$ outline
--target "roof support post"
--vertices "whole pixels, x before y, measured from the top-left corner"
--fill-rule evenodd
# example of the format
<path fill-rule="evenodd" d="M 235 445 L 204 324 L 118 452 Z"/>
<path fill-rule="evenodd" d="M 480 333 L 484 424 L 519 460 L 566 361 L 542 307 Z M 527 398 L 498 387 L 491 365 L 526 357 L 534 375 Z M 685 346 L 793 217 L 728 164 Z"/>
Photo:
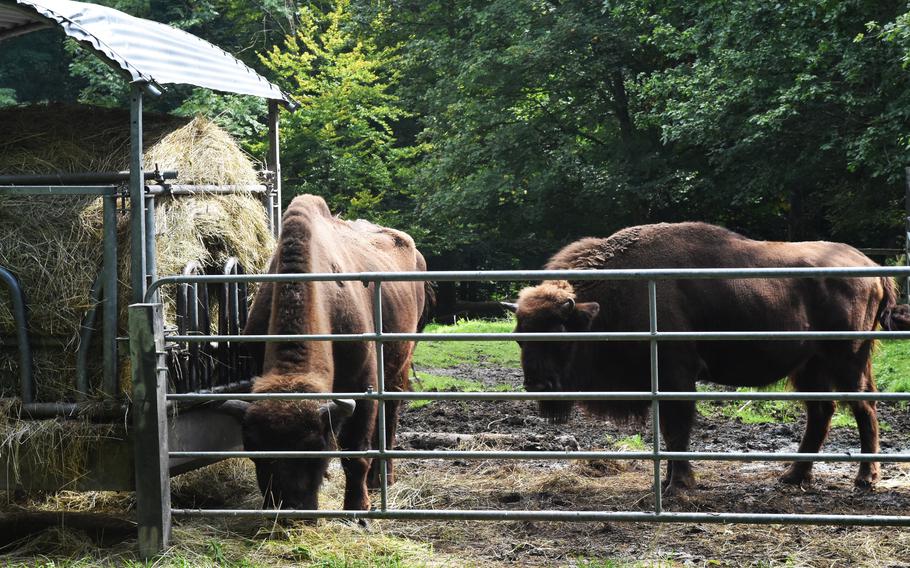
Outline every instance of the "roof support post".
<path fill-rule="evenodd" d="M 130 176 L 129 192 L 130 196 L 131 231 L 131 251 L 130 255 L 131 285 L 131 298 L 133 303 L 142 303 L 147 285 L 146 278 L 147 273 L 146 226 L 147 221 L 145 211 L 143 163 L 143 124 L 142 120 L 143 104 L 142 84 L 134 83 L 131 85 Z"/>
<path fill-rule="evenodd" d="M 164 359 L 164 339 L 162 304 L 134 304 L 129 307 L 129 329 L 133 391 L 132 402 L 133 432 L 135 459 L 136 491 L 139 555 L 145 559 L 155 556 L 167 547 L 171 529 L 170 486 L 168 448 L 168 430 L 166 404 L 167 370 Z"/>
<path fill-rule="evenodd" d="M 279 120 L 280 114 L 279 101 L 269 99 L 268 104 L 269 113 L 268 120 L 269 131 L 268 166 L 274 176 L 273 184 L 274 189 L 268 203 L 270 207 L 268 213 L 273 232 L 276 237 L 279 235 L 281 222 L 282 188 L 282 181 L 280 162 L 280 141 Z"/>

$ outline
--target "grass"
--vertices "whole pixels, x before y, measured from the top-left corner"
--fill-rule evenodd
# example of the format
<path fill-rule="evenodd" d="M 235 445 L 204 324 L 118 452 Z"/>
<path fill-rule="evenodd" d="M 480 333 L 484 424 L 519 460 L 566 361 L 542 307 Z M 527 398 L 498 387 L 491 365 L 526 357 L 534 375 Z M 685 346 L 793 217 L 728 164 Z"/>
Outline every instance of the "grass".
<path fill-rule="evenodd" d="M 419 379 L 412 381 L 412 389 L 427 392 L 481 392 L 486 390 L 497 391 L 510 391 L 513 387 L 507 384 L 496 385 L 491 388 L 484 388 L 484 385 L 478 381 L 460 379 L 449 376 L 426 373 L 420 373 Z M 413 409 L 424 407 L 432 403 L 430 400 L 414 400 L 410 402 L 409 407 Z"/>
<path fill-rule="evenodd" d="M 414 362 L 418 367 L 441 368 L 451 368 L 459 365 L 488 363 L 511 368 L 520 367 L 519 349 L 517 343 L 511 340 L 495 341 L 432 341 L 430 337 L 435 334 L 450 333 L 507 333 L 513 331 L 515 323 L 512 319 L 491 321 L 473 320 L 461 320 L 452 325 L 429 324 L 424 332 L 428 338 L 421 340 L 415 351 Z"/>

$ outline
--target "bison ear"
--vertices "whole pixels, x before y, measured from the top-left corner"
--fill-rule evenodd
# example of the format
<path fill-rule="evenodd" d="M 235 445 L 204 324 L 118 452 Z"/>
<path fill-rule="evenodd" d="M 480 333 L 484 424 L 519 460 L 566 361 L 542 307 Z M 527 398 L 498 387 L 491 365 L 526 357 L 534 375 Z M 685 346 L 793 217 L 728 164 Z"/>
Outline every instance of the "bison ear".
<path fill-rule="evenodd" d="M 568 323 L 568 327 L 575 331 L 586 331 L 590 329 L 593 321 L 599 313 L 601 306 L 596 302 L 577 303 Z"/>

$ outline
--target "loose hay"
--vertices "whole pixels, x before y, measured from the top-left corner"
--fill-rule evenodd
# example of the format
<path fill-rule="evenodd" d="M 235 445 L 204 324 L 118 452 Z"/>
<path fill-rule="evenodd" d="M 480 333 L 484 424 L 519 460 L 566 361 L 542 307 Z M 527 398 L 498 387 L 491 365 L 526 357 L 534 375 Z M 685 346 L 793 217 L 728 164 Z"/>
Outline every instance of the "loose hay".
<path fill-rule="evenodd" d="M 89 289 L 100 271 L 102 250 L 102 199 L 87 197 L 29 197 L 5 195 L 0 193 L 0 265 L 12 270 L 20 280 L 28 299 L 31 337 L 47 338 L 58 346 L 35 348 L 36 399 L 46 401 L 74 399 L 75 357 L 79 342 L 79 325 L 90 304 Z M 13 134 L 0 141 L 0 174 L 127 170 L 129 162 L 129 115 L 124 111 L 78 106 L 52 105 L 0 110 L 0 131 Z M 253 194 L 159 198 L 155 225 L 158 274 L 178 274 L 192 259 L 217 272 L 229 256 L 237 256 L 248 273 L 263 270 L 274 244 L 262 206 Z M 250 160 L 225 131 L 204 119 L 145 115 L 145 168 L 178 169 L 181 184 L 248 185 L 257 183 L 257 174 Z M 0 289 L 0 394 L 13 397 L 18 393 L 19 369 L 13 318 L 5 289 Z M 120 334 L 125 333 L 129 288 L 129 211 L 118 212 Z M 93 339 L 90 373 L 94 390 L 100 383 L 100 336 Z M 173 290 L 164 290 L 165 314 L 173 322 Z M 128 391 L 129 379 L 120 377 Z"/>
<path fill-rule="evenodd" d="M 8 195 L 0 191 L 0 265 L 15 272 L 27 297 L 37 401 L 75 400 L 75 373 L 80 324 L 90 306 L 90 288 L 100 272 L 103 248 L 103 201 L 96 197 L 41 197 Z M 0 110 L 0 174 L 114 171 L 129 169 L 129 112 L 80 106 L 52 105 Z M 274 244 L 263 207 L 255 195 L 244 193 L 231 195 L 162 197 L 157 200 L 155 231 L 158 274 L 180 274 L 187 263 L 194 260 L 218 274 L 229 256 L 237 256 L 247 272 L 263 272 Z M 225 131 L 206 120 L 146 114 L 144 118 L 145 169 L 176 169 L 180 173 L 176 183 L 203 185 L 249 185 L 257 183 L 257 173 L 251 161 Z M 61 420 L 25 421 L 0 411 L 0 458 L 14 457 L 13 462 L 42 467 L 75 480 L 84 474 L 87 445 L 112 434 L 113 426 Z M 5 287 L 0 287 L 0 397 L 16 397 L 20 390 L 18 349 L 10 302 Z M 117 212 L 119 335 L 127 333 L 127 307 L 130 302 L 130 211 L 123 209 Z M 102 350 L 99 309 L 89 360 L 90 396 L 100 396 Z M 131 392 L 127 350 L 121 344 L 118 379 L 122 392 Z M 173 325 L 175 296 L 173 288 L 163 289 L 166 322 Z"/>

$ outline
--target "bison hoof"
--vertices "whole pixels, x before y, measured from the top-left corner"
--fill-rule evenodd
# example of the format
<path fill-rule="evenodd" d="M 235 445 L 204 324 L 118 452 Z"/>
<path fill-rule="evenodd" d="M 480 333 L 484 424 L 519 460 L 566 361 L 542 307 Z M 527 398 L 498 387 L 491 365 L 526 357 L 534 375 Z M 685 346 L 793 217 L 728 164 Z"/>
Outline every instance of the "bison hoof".
<path fill-rule="evenodd" d="M 368 531 L 371 526 L 369 519 L 361 518 L 355 518 L 351 519 L 345 519 L 343 522 L 355 528 L 364 529 L 362 530 Z"/>
<path fill-rule="evenodd" d="M 692 492 L 695 488 L 695 484 L 694 477 L 690 477 L 686 478 L 678 478 L 670 480 L 665 480 L 661 483 L 662 491 L 662 495 L 665 497 L 683 496 L 687 493 Z"/>
<path fill-rule="evenodd" d="M 855 489 L 860 491 L 867 492 L 875 492 L 875 483 L 878 477 L 874 478 L 869 477 L 857 477 L 854 481 Z"/>
<path fill-rule="evenodd" d="M 781 483 L 789 485 L 793 485 L 802 487 L 811 484 L 812 480 L 812 476 L 811 472 L 796 470 L 792 468 L 779 478 Z"/>

